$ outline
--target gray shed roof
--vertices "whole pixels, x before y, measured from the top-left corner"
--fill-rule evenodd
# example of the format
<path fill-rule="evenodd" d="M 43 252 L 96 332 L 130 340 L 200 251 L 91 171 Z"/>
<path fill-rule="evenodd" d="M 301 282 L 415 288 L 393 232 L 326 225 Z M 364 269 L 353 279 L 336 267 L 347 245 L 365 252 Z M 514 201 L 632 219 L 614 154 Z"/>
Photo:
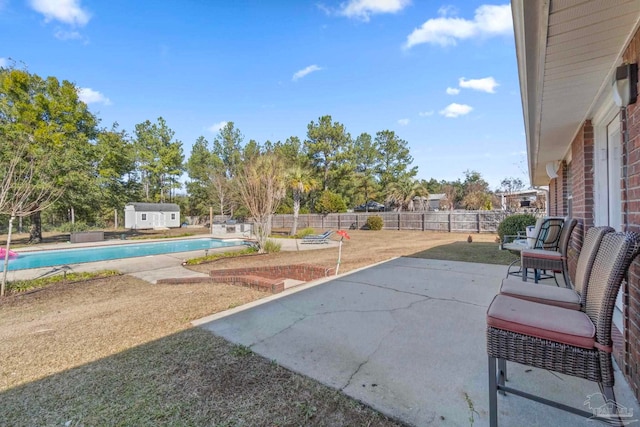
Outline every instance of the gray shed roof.
<path fill-rule="evenodd" d="M 177 204 L 173 203 L 138 203 L 130 202 L 125 206 L 132 206 L 135 211 L 147 211 L 170 212 L 179 212 L 180 208 Z"/>

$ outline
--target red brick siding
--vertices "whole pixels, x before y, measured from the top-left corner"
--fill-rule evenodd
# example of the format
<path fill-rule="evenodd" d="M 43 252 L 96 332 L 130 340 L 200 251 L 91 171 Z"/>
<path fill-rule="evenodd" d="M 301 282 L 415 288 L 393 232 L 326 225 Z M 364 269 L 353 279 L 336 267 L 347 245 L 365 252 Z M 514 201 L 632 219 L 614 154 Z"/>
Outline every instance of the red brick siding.
<path fill-rule="evenodd" d="M 558 178 L 551 180 L 549 184 L 549 200 L 546 202 L 549 203 L 549 212 L 551 216 L 558 216 L 558 199 L 559 187 Z"/>
<path fill-rule="evenodd" d="M 627 123 L 621 123 L 622 131 L 627 130 L 629 139 L 627 145 L 623 144 L 622 150 L 623 178 L 625 167 L 628 177 L 628 188 L 623 180 L 621 184 L 623 204 L 623 222 L 626 230 L 640 232 L 640 107 L 638 102 L 627 108 Z M 635 393 L 636 399 L 640 398 L 640 260 L 636 259 L 629 271 L 628 293 L 624 295 L 625 307 L 624 313 L 626 328 L 623 335 L 624 341 L 624 348 L 621 356 L 619 351 L 615 351 L 616 359 Z M 623 63 L 637 63 L 640 56 L 640 30 L 634 36 L 623 55 Z"/>
<path fill-rule="evenodd" d="M 567 198 L 568 194 L 568 182 L 567 177 L 568 171 L 568 167 L 565 161 L 562 161 L 560 167 L 557 180 L 558 182 L 558 195 L 556 205 L 557 216 L 564 216 L 568 215 L 568 207 L 566 203 Z"/>
<path fill-rule="evenodd" d="M 577 258 L 581 249 L 585 230 L 593 226 L 594 198 L 594 180 L 593 176 L 594 152 L 594 138 L 593 127 L 590 121 L 586 121 L 576 136 L 571 145 L 572 160 L 570 166 L 563 162 L 561 168 L 563 182 L 562 186 L 563 214 L 568 214 L 566 207 L 567 194 L 572 194 L 572 216 L 580 222 L 573 233 L 568 252 L 568 264 L 570 277 L 574 277 L 577 264 Z M 568 188 L 569 175 L 571 179 L 571 188 Z M 555 209 L 559 211 L 559 207 Z"/>
<path fill-rule="evenodd" d="M 567 191 L 567 175 L 568 171 L 566 162 L 562 161 L 558 170 L 558 177 L 550 181 L 549 186 L 549 211 L 551 216 L 565 216 L 568 214 L 567 210 L 567 206 L 565 202 L 568 194 Z"/>

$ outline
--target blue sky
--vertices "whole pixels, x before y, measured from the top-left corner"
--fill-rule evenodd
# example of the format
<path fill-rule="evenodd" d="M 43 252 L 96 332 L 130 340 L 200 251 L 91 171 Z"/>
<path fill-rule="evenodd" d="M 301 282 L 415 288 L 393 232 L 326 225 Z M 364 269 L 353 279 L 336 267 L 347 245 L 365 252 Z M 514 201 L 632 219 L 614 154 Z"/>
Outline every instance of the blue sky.
<path fill-rule="evenodd" d="M 135 124 L 163 116 L 183 144 L 185 157 L 189 157 L 192 143 L 201 135 L 212 141 L 223 123 L 232 120 L 248 141 L 284 140 L 291 135 L 305 139 L 308 123 L 326 114 L 345 125 L 352 137 L 389 129 L 408 142 L 421 178 L 458 180 L 466 169 L 478 170 L 494 189 L 504 177 L 515 176 L 527 183 L 523 123 L 509 2 L 388 0 L 296 0 L 248 1 L 166 0 L 151 2 L 115 0 L 0 0 L 0 65 L 10 65 L 10 59 L 22 63 L 33 73 L 70 80 L 81 89 L 81 96 L 107 128 L 115 121 L 132 135 Z"/>

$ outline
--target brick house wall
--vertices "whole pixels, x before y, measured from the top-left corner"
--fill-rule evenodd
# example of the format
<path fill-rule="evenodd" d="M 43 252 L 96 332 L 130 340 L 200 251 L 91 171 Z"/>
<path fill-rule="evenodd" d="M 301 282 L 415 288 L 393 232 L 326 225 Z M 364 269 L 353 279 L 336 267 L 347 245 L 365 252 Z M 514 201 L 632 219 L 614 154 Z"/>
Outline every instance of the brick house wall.
<path fill-rule="evenodd" d="M 568 171 L 566 162 L 562 161 L 558 170 L 558 177 L 550 181 L 549 188 L 549 198 L 550 216 L 564 216 L 568 215 L 567 205 L 565 201 L 568 195 L 567 180 L 567 175 Z"/>
<path fill-rule="evenodd" d="M 623 180 L 621 187 L 623 204 L 622 209 L 625 228 L 630 231 L 640 232 L 640 110 L 639 101 L 632 105 L 626 109 L 627 121 L 621 123 L 623 135 L 626 127 L 628 134 L 628 142 L 622 146 L 623 156 L 622 162 L 623 168 Z M 623 298 L 625 302 L 625 323 L 623 359 L 618 361 L 634 391 L 636 398 L 640 400 L 640 260 L 636 259 L 629 271 L 629 281 Z M 635 34 L 623 56 L 623 63 L 637 63 L 640 56 L 640 31 Z M 628 175 L 628 189 L 624 178 L 625 168 Z"/>
<path fill-rule="evenodd" d="M 584 233 L 594 223 L 594 132 L 591 121 L 586 121 L 578 132 L 571 145 L 572 162 L 568 165 L 563 161 L 558 176 L 554 181 L 563 180 L 562 184 L 558 183 L 555 186 L 559 194 L 558 200 L 562 200 L 562 206 L 554 206 L 554 212 L 561 212 L 563 216 L 569 213 L 567 201 L 568 197 L 572 197 L 572 217 L 578 219 L 578 225 L 573 233 L 568 250 L 568 265 L 570 277 L 574 277 L 577 265 L 577 257 L 582 246 Z"/>
<path fill-rule="evenodd" d="M 549 184 L 549 198 L 548 202 L 549 206 L 549 216 L 558 216 L 559 204 L 559 192 L 560 194 L 559 187 L 560 187 L 559 182 L 559 178 L 551 180 Z"/>
<path fill-rule="evenodd" d="M 557 178 L 550 183 L 551 215 L 562 215 L 568 213 L 568 196 L 572 197 L 572 216 L 578 219 L 579 223 L 572 237 L 569 250 L 569 266 L 571 277 L 575 272 L 577 254 L 581 247 L 585 230 L 594 225 L 595 194 L 594 181 L 594 130 L 591 121 L 587 119 L 571 144 L 571 163 L 562 165 Z M 640 259 L 636 259 L 629 271 L 629 281 L 623 289 L 624 315 L 625 330 L 621 334 L 614 325 L 614 355 L 618 364 L 625 375 L 637 399 L 640 400 Z M 624 229 L 630 231 L 640 232 L 640 100 L 626 108 L 627 118 L 621 120 L 621 133 L 628 132 L 628 143 L 622 145 L 622 158 L 620 162 L 623 178 L 620 184 Z M 628 46 L 623 56 L 623 63 L 637 63 L 640 57 L 640 31 L 638 31 Z M 628 176 L 625 181 L 625 172 Z"/>

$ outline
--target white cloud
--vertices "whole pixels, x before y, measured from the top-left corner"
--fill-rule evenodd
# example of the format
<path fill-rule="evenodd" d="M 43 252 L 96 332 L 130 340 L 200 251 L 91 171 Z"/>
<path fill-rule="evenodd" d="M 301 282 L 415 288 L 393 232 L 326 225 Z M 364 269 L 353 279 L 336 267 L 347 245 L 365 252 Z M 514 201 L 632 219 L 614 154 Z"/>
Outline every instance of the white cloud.
<path fill-rule="evenodd" d="M 449 95 L 456 95 L 460 93 L 460 89 L 456 88 L 447 87 L 446 92 Z"/>
<path fill-rule="evenodd" d="M 406 118 L 402 118 L 404 119 L 399 119 L 398 122 L 399 125 L 404 126 L 408 125 L 410 121 L 410 119 Z"/>
<path fill-rule="evenodd" d="M 434 111 L 427 111 L 425 112 L 419 112 L 419 116 L 423 117 L 432 116 L 434 113 Z"/>
<path fill-rule="evenodd" d="M 407 38 L 404 48 L 408 49 L 418 44 L 429 43 L 443 46 L 456 45 L 458 40 L 462 40 L 474 37 L 487 37 L 501 35 L 508 35 L 512 33 L 512 18 L 510 5 L 482 5 L 475 10 L 474 20 L 448 16 L 452 9 L 440 9 L 441 17 L 427 20 L 420 28 L 416 28 Z"/>
<path fill-rule="evenodd" d="M 211 126 L 208 128 L 207 129 L 213 133 L 217 133 L 223 129 L 227 124 L 229 122 L 225 121 L 221 121 L 221 122 L 216 123 Z"/>
<path fill-rule="evenodd" d="M 468 88 L 489 93 L 495 93 L 495 88 L 499 85 L 493 77 L 489 77 L 480 79 L 472 79 L 466 80 L 464 77 L 459 79 L 459 86 L 463 88 Z"/>
<path fill-rule="evenodd" d="M 316 65 L 311 65 L 307 67 L 294 73 L 292 80 L 295 81 L 306 76 L 307 75 L 313 72 L 322 70 L 323 68 L 320 67 Z"/>
<path fill-rule="evenodd" d="M 83 26 L 87 24 L 91 17 L 89 12 L 81 7 L 81 0 L 29 0 L 30 7 L 45 16 L 45 21 L 48 22 L 54 20 L 67 24 L 75 26 Z"/>
<path fill-rule="evenodd" d="M 111 105 L 111 101 L 101 93 L 90 88 L 79 88 L 78 93 L 79 99 L 87 104 L 98 103 L 105 105 Z"/>
<path fill-rule="evenodd" d="M 470 113 L 473 109 L 471 106 L 463 104 L 452 103 L 439 112 L 442 115 L 449 118 L 456 118 L 463 115 Z"/>
<path fill-rule="evenodd" d="M 81 34 L 79 32 L 75 31 L 67 31 L 60 29 L 59 29 L 55 31 L 54 36 L 55 37 L 60 40 L 78 40 L 83 38 Z"/>
<path fill-rule="evenodd" d="M 6 58 L 0 57 L 0 67 L 4 67 L 3 68 L 8 66 L 8 60 Z"/>
<path fill-rule="evenodd" d="M 337 14 L 352 18 L 354 18 L 362 20 L 366 22 L 370 20 L 370 15 L 390 13 L 397 13 L 406 7 L 410 4 L 410 0 L 351 0 L 341 4 Z"/>

